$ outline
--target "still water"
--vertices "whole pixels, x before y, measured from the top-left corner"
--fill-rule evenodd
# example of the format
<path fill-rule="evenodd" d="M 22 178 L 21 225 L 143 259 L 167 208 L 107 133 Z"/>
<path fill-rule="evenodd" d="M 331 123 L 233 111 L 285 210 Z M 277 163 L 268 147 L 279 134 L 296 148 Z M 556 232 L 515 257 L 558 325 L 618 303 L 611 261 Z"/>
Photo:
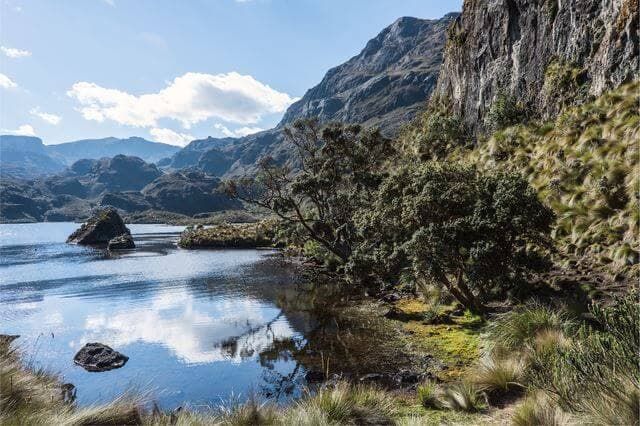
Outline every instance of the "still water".
<path fill-rule="evenodd" d="M 77 388 L 77 402 L 82 405 L 108 401 L 130 389 L 148 393 L 162 408 L 169 409 L 186 404 L 215 406 L 228 399 L 242 399 L 254 394 L 282 401 L 296 396 L 304 384 L 305 367 L 293 355 L 307 343 L 309 332 L 318 328 L 314 317 L 308 311 L 282 308 L 296 304 L 300 268 L 283 260 L 272 250 L 180 250 L 175 244 L 182 227 L 155 225 L 130 225 L 137 249 L 121 255 L 111 256 L 104 250 L 65 244 L 65 239 L 79 225 L 71 223 L 0 224 L 0 333 L 22 335 L 17 341 L 27 362 L 61 374 L 64 381 L 73 383 Z M 92 374 L 73 364 L 73 356 L 87 341 L 104 343 L 130 357 L 124 368 Z"/>

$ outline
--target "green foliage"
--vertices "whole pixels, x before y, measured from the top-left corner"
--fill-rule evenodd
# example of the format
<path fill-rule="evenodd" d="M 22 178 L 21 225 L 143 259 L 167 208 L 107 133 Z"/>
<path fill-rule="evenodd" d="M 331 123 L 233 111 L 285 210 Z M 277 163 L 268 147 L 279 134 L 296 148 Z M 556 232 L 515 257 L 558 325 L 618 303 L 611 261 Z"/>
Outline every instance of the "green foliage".
<path fill-rule="evenodd" d="M 344 263 L 349 259 L 356 236 L 352 219 L 356 210 L 367 207 L 371 196 L 385 175 L 382 166 L 394 152 L 391 141 L 383 137 L 378 130 L 365 129 L 355 125 L 330 124 L 322 128 L 316 119 L 299 120 L 285 131 L 285 137 L 293 145 L 296 154 L 293 162 L 299 170 L 295 174 L 289 167 L 276 164 L 272 158 L 263 158 L 260 163 L 260 170 L 257 177 L 226 183 L 226 192 L 233 196 L 269 209 L 285 221 L 294 224 L 304 234 L 305 238 L 313 240 L 325 247 Z"/>
<path fill-rule="evenodd" d="M 222 224 L 209 227 L 205 227 L 201 225 L 194 227 L 188 226 L 181 235 L 178 244 L 180 247 L 189 249 L 202 248 L 245 248 L 266 247 L 273 246 L 275 242 L 275 233 L 276 223 L 272 221 L 262 221 L 264 222 L 241 224 Z"/>
<path fill-rule="evenodd" d="M 583 325 L 575 338 L 578 343 L 572 345 L 552 347 L 545 351 L 539 351 L 534 354 L 529 371 L 529 381 L 533 387 L 543 390 L 564 410 L 581 414 L 596 424 L 640 424 L 640 334 L 640 306 L 637 292 L 615 301 L 613 305 L 606 307 L 597 305 L 592 308 L 595 326 Z"/>
<path fill-rule="evenodd" d="M 404 135 L 401 136 L 401 143 L 409 156 L 417 156 L 421 161 L 444 159 L 453 149 L 468 146 L 471 140 L 470 133 L 464 124 L 460 119 L 448 113 L 442 110 L 427 110 L 414 125 L 408 128 Z"/>
<path fill-rule="evenodd" d="M 555 57 L 548 65 L 545 71 L 543 90 L 544 95 L 555 103 L 561 106 L 569 105 L 587 96 L 585 90 L 586 87 L 584 83 L 587 81 L 587 73 L 585 69 L 567 61 Z M 553 0 L 552 6 L 556 0 Z"/>
<path fill-rule="evenodd" d="M 482 309 L 482 302 L 497 295 L 501 296 L 520 276 L 533 269 L 544 269 L 547 265 L 531 247 L 544 245 L 553 219 L 553 213 L 539 202 L 535 193 L 519 175 L 502 173 L 482 174 L 471 168 L 446 164 L 428 163 L 401 168 L 390 175 L 382 184 L 369 208 L 359 213 L 356 221 L 362 240 L 355 253 L 352 268 L 356 274 L 374 270 L 381 276 L 396 277 L 408 266 L 412 266 L 417 279 L 425 278 L 443 287 L 467 308 L 477 311 Z"/>
<path fill-rule="evenodd" d="M 637 273 L 640 256 L 640 211 L 638 207 L 640 203 L 640 143 L 640 115 L 637 108 L 640 103 L 640 82 L 636 81 L 604 94 L 594 101 L 566 108 L 555 121 L 538 125 L 518 125 L 496 132 L 490 139 L 473 150 L 457 151 L 449 156 L 449 161 L 471 163 L 483 170 L 493 171 L 499 169 L 523 173 L 544 202 L 558 215 L 552 234 L 562 257 L 574 256 L 593 266 L 604 265 L 613 272 Z"/>
<path fill-rule="evenodd" d="M 417 396 L 418 400 L 423 407 L 429 409 L 437 409 L 442 407 L 438 398 L 438 386 L 435 382 L 431 381 L 427 381 L 417 386 Z"/>
<path fill-rule="evenodd" d="M 523 388 L 524 364 L 523 360 L 514 357 L 506 358 L 501 358 L 493 357 L 485 360 L 480 364 L 473 377 L 474 383 L 482 390 L 491 395 L 505 395 L 517 391 L 521 391 Z"/>
<path fill-rule="evenodd" d="M 495 343 L 499 348 L 507 351 L 518 350 L 533 346 L 537 336 L 541 333 L 551 330 L 562 332 L 564 330 L 571 327 L 571 323 L 568 319 L 566 314 L 563 310 L 554 309 L 548 306 L 537 303 L 533 303 L 528 305 L 514 309 L 503 314 L 498 315 L 495 320 L 488 325 L 487 329 L 489 340 Z"/>
<path fill-rule="evenodd" d="M 474 384 L 469 381 L 462 380 L 444 388 L 439 398 L 441 406 L 444 408 L 456 411 L 479 412 L 485 411 L 488 407 L 488 402 L 487 395 Z"/>
<path fill-rule="evenodd" d="M 491 131 L 497 131 L 509 126 L 524 122 L 527 117 L 527 110 L 512 96 L 503 91 L 499 91 L 496 95 L 486 115 L 486 126 Z"/>

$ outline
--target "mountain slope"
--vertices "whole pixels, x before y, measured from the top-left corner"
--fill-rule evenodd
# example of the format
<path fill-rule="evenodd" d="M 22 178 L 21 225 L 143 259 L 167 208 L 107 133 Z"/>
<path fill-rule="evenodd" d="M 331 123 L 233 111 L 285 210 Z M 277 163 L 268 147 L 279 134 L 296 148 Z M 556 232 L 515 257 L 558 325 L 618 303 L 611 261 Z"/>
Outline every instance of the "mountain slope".
<path fill-rule="evenodd" d="M 638 69 L 638 0 L 603 1 L 599 0 L 495 0 L 485 1 L 465 0 L 462 13 L 449 30 L 443 66 L 433 98 L 446 104 L 471 128 L 482 128 L 485 117 L 497 94 L 501 92 L 511 96 L 528 108 L 531 114 L 546 119 L 553 117 L 563 106 L 582 102 L 633 78 Z"/>
<path fill-rule="evenodd" d="M 398 130 L 399 126 L 412 119 L 422 106 L 435 85 L 442 60 L 446 28 L 459 14 L 451 13 L 439 20 L 426 20 L 410 17 L 400 18 L 370 41 L 360 53 L 343 64 L 329 70 L 321 82 L 310 90 L 287 110 L 279 126 L 290 124 L 298 118 L 317 117 L 324 122 L 332 120 L 378 126 L 386 133 L 391 134 Z"/>
<path fill-rule="evenodd" d="M 154 142 L 138 137 L 131 137 L 126 139 L 122 139 L 111 137 L 100 139 L 89 139 L 70 142 L 54 145 L 49 145 L 45 148 L 51 155 L 61 159 L 68 165 L 72 164 L 76 161 L 82 159 L 98 159 L 104 157 L 111 157 L 121 154 L 129 156 L 135 156 L 140 158 L 147 162 L 154 163 L 177 152 L 181 149 L 175 146 L 162 143 Z"/>
<path fill-rule="evenodd" d="M 64 163 L 58 159 L 52 158 L 47 152 L 45 146 L 40 138 L 27 136 L 0 135 L 0 170 L 3 177 L 8 175 L 23 178 L 33 177 L 60 172 L 64 167 Z"/>
<path fill-rule="evenodd" d="M 208 140 L 211 147 L 204 150 L 188 146 L 168 160 L 163 160 L 161 166 L 176 169 L 187 167 L 200 167 L 217 175 L 234 176 L 252 172 L 260 156 L 269 155 L 283 162 L 289 157 L 290 149 L 283 141 L 282 130 L 297 119 L 317 116 L 323 122 L 334 120 L 376 126 L 389 136 L 395 134 L 400 127 L 411 120 L 424 105 L 435 85 L 442 60 L 447 26 L 457 17 L 458 13 L 451 13 L 438 20 L 426 20 L 406 17 L 400 18 L 369 41 L 361 52 L 343 64 L 329 70 L 319 84 L 312 88 L 298 101 L 289 107 L 281 121 L 276 128 L 236 139 L 232 144 L 225 139 Z"/>

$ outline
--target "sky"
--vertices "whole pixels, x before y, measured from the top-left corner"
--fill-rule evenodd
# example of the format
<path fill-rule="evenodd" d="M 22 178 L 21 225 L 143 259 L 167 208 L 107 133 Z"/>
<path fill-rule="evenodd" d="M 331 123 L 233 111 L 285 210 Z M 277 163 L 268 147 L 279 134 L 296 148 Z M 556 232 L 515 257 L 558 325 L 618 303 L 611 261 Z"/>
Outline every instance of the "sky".
<path fill-rule="evenodd" d="M 461 0 L 81 0 L 0 0 L 0 133 L 34 135 L 51 144 L 91 138 L 140 136 L 150 140 L 184 146 L 191 140 L 208 137 L 241 136 L 273 127 L 281 118 L 288 106 L 321 80 L 326 71 L 359 53 L 368 41 L 398 18 L 404 16 L 434 19 L 461 8 Z"/>

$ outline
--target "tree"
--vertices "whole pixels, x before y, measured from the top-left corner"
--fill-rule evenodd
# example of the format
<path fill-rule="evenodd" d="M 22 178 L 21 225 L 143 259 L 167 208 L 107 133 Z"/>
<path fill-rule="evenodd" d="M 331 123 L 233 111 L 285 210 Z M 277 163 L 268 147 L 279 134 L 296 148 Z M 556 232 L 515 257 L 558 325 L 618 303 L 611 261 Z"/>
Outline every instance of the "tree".
<path fill-rule="evenodd" d="M 391 157 L 394 151 L 390 140 L 384 137 L 375 129 L 365 129 L 356 125 L 330 124 L 322 128 L 316 119 L 299 120 L 284 131 L 285 138 L 293 147 L 294 154 L 290 161 L 293 167 L 277 164 L 270 156 L 260 159 L 257 175 L 226 183 L 227 192 L 232 196 L 268 209 L 287 222 L 299 226 L 308 238 L 318 243 L 345 263 L 350 259 L 356 237 L 353 218 L 356 211 L 367 206 L 373 194 L 385 176 L 381 165 Z"/>
<path fill-rule="evenodd" d="M 534 248 L 546 247 L 554 214 L 539 201 L 535 192 L 520 175 L 505 173 L 481 174 L 472 168 L 447 164 L 426 163 L 404 167 L 391 175 L 381 184 L 370 208 L 361 211 L 355 221 L 362 238 L 354 253 L 352 265 L 357 272 L 374 271 L 378 275 L 392 280 L 403 270 L 410 267 L 417 279 L 428 279 L 447 289 L 462 305 L 476 312 L 484 311 L 484 302 L 497 292 L 501 292 L 528 271 L 543 269 L 548 265 Z"/>

